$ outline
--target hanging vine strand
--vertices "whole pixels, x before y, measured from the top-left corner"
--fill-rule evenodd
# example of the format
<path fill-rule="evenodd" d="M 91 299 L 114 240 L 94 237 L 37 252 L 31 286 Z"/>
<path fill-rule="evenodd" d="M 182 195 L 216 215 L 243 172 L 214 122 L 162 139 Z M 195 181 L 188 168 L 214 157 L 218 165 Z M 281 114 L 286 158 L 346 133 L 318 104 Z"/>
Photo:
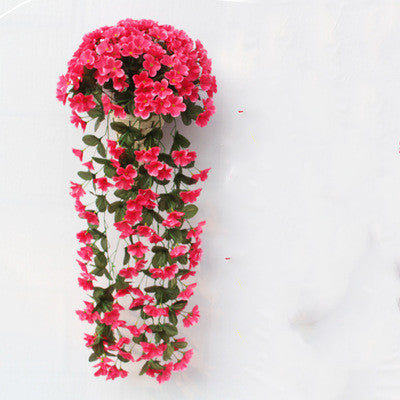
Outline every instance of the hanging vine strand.
<path fill-rule="evenodd" d="M 189 149 L 190 143 L 177 129 L 176 119 L 180 117 L 186 126 L 194 120 L 198 126 L 205 126 L 215 110 L 212 99 L 216 89 L 215 77 L 211 75 L 211 61 L 200 42 L 193 42 L 183 31 L 148 20 L 127 19 L 114 26 L 101 28 L 84 36 L 82 43 L 68 64 L 68 72 L 60 77 L 56 97 L 65 104 L 67 99 L 72 109 L 71 122 L 85 131 L 89 122 L 93 121 L 93 133 L 82 136 L 84 148 L 72 150 L 85 168 L 77 173 L 82 182 L 71 182 L 71 194 L 75 200 L 75 209 L 88 226 L 76 235 L 81 244 L 77 262 L 81 270 L 78 284 L 89 294 L 84 309 L 77 311 L 79 318 L 93 326 L 92 332 L 85 335 L 86 346 L 92 350 L 89 361 L 95 362 L 96 376 L 103 375 L 108 379 L 128 376 L 124 363 L 142 362 L 140 373 L 156 378 L 159 383 L 169 380 L 171 372 L 185 369 L 194 353 L 178 329 L 196 324 L 200 316 L 198 306 L 190 306 L 189 302 L 197 283 L 192 281 L 202 254 L 200 235 L 205 222 L 192 223 L 198 209 L 195 203 L 202 190 L 197 184 L 207 179 L 209 169 L 196 169 L 196 152 Z M 170 140 L 164 140 L 164 135 L 171 135 Z"/>

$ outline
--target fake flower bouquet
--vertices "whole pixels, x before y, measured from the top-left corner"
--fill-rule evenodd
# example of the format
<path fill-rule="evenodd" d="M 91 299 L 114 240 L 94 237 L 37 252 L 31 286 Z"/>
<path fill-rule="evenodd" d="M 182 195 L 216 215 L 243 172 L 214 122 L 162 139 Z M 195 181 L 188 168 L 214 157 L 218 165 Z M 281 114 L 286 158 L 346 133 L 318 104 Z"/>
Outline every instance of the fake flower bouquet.
<path fill-rule="evenodd" d="M 215 77 L 211 75 L 211 61 L 200 41 L 193 42 L 186 33 L 169 25 L 161 25 L 151 20 L 126 19 L 110 27 L 106 26 L 85 35 L 82 43 L 69 62 L 67 74 L 61 76 L 57 88 L 57 98 L 72 109 L 71 122 L 85 131 L 88 123 L 93 120 L 93 134 L 83 135 L 84 148 L 72 150 L 85 168 L 77 173 L 82 182 L 71 182 L 71 194 L 75 200 L 75 209 L 88 226 L 76 235 L 81 244 L 77 262 L 81 270 L 78 282 L 89 296 L 83 309 L 77 311 L 79 318 L 93 326 L 92 332 L 85 335 L 86 346 L 92 350 L 89 361 L 95 362 L 96 376 L 103 375 L 108 379 L 128 376 L 124 363 L 142 362 L 140 373 L 155 377 L 159 383 L 169 380 L 171 372 L 185 369 L 194 353 L 177 328 L 192 326 L 199 320 L 199 308 L 188 304 L 197 283 L 189 283 L 194 276 L 202 255 L 200 235 L 205 222 L 191 223 L 198 209 L 194 204 L 202 190 L 195 185 L 206 180 L 209 169 L 200 170 L 195 167 L 196 153 L 188 149 L 191 142 L 177 131 L 176 119 L 180 117 L 186 126 L 193 121 L 200 126 L 205 126 L 214 112 L 213 95 L 217 91 Z M 163 137 L 167 131 L 171 137 L 167 146 Z"/>

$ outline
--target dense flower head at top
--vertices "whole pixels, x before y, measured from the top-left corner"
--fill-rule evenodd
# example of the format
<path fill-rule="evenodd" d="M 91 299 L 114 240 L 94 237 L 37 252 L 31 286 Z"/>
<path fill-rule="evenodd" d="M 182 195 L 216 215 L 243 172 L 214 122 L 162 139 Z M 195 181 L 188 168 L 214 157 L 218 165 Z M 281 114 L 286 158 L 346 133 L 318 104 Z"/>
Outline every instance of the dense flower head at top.
<path fill-rule="evenodd" d="M 65 104 L 68 100 L 73 112 L 72 122 L 85 128 L 85 123 L 77 113 L 92 111 L 93 115 L 107 115 L 110 108 L 122 118 L 128 113 L 146 120 L 152 115 L 161 115 L 166 120 L 180 116 L 187 126 L 193 120 L 200 126 L 205 126 L 215 111 L 213 96 L 217 89 L 215 77 L 211 73 L 211 61 L 207 56 L 207 52 L 199 40 L 193 41 L 184 31 L 176 29 L 170 25 L 163 25 L 151 20 L 141 20 L 125 19 L 112 26 L 105 26 L 85 35 L 81 44 L 68 63 L 68 72 L 60 77 L 57 87 L 57 98 Z"/>

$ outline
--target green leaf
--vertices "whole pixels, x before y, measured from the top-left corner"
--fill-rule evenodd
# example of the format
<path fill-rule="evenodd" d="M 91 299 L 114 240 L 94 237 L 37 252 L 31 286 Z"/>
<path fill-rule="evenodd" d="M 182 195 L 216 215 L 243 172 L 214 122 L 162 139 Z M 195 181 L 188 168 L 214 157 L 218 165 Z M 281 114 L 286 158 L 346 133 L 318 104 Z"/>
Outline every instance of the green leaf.
<path fill-rule="evenodd" d="M 188 205 L 184 206 L 183 211 L 185 213 L 184 217 L 187 219 L 189 219 L 195 216 L 198 211 L 198 207 L 196 205 L 192 204 L 186 204 Z"/>
<path fill-rule="evenodd" d="M 173 351 L 174 353 L 174 349 L 170 343 L 169 344 L 168 342 L 167 347 L 163 354 L 163 360 L 166 361 L 171 358 Z"/>
<path fill-rule="evenodd" d="M 141 375 L 145 374 L 150 367 L 150 365 L 149 361 L 146 361 L 142 367 L 139 373 L 139 375 Z"/>
<path fill-rule="evenodd" d="M 89 362 L 93 362 L 97 360 L 99 358 L 95 355 L 97 354 L 92 353 L 89 357 Z"/>
<path fill-rule="evenodd" d="M 153 210 L 148 210 L 148 211 L 151 215 L 158 223 L 162 223 L 164 219 L 160 214 Z"/>
<path fill-rule="evenodd" d="M 99 116 L 96 120 L 94 128 L 95 133 L 97 131 L 101 123 L 104 119 L 104 118 L 103 114 L 102 116 Z"/>
<path fill-rule="evenodd" d="M 98 195 L 96 201 L 96 205 L 98 209 L 100 212 L 104 212 L 106 211 L 108 202 L 107 201 L 105 195 Z"/>
<path fill-rule="evenodd" d="M 182 182 L 188 185 L 192 185 L 197 183 L 197 182 L 194 178 L 190 177 L 187 176 L 179 172 L 180 173 L 177 173 L 174 179 L 174 181 L 177 185 L 181 182 Z"/>
<path fill-rule="evenodd" d="M 106 165 L 104 164 L 109 164 L 109 160 L 104 158 L 93 157 L 92 159 L 96 162 L 96 163 Z"/>
<path fill-rule="evenodd" d="M 190 146 L 190 141 L 187 139 L 182 135 L 177 132 L 175 134 L 174 141 L 177 145 L 181 147 L 186 148 Z"/>
<path fill-rule="evenodd" d="M 106 157 L 106 150 L 102 142 L 100 141 L 97 146 L 97 151 L 102 157 Z"/>
<path fill-rule="evenodd" d="M 116 279 L 116 281 L 114 285 L 115 290 L 119 290 L 124 289 L 128 287 L 129 287 L 129 282 L 126 282 L 124 277 L 118 275 Z"/>
<path fill-rule="evenodd" d="M 170 306 L 170 309 L 175 310 L 181 310 L 185 307 L 188 302 L 187 300 L 180 300 L 174 303 Z"/>
<path fill-rule="evenodd" d="M 94 146 L 98 144 L 100 140 L 100 139 L 93 135 L 84 135 L 82 139 L 84 143 L 90 146 Z"/>
<path fill-rule="evenodd" d="M 104 120 L 104 114 L 100 106 L 98 104 L 96 107 L 88 111 L 87 112 L 88 116 L 94 119 L 95 118 L 103 117 Z"/>
<path fill-rule="evenodd" d="M 118 208 L 115 213 L 114 219 L 116 223 L 117 222 L 118 222 L 123 220 L 125 215 L 125 209 L 123 208 Z"/>
<path fill-rule="evenodd" d="M 176 341 L 171 343 L 174 348 L 185 348 L 187 346 L 187 342 L 180 342 Z"/>
<path fill-rule="evenodd" d="M 154 268 L 162 267 L 166 265 L 168 260 L 168 254 L 164 252 L 159 252 L 155 254 L 152 259 L 152 264 Z"/>
<path fill-rule="evenodd" d="M 158 157 L 159 161 L 163 162 L 172 167 L 172 168 L 176 168 L 176 166 L 173 160 L 172 156 L 166 153 L 160 153 Z"/>
<path fill-rule="evenodd" d="M 107 264 L 107 259 L 104 253 L 99 253 L 94 259 L 95 265 L 100 268 L 102 268 L 106 266 Z"/>
<path fill-rule="evenodd" d="M 124 202 L 120 201 L 116 201 L 112 203 L 111 202 L 108 206 L 108 209 L 109 213 L 113 213 L 117 211 L 119 209 L 124 207 Z"/>
<path fill-rule="evenodd" d="M 166 247 L 155 245 L 157 246 L 153 246 L 151 250 L 152 250 L 152 252 L 156 253 L 160 252 L 164 252 L 168 253 L 168 249 Z"/>
<path fill-rule="evenodd" d="M 123 261 L 123 265 L 124 265 L 128 264 L 130 259 L 130 255 L 127 250 L 127 247 L 125 247 L 125 253 Z"/>
<path fill-rule="evenodd" d="M 92 346 L 93 351 L 96 356 L 96 357 L 100 357 L 104 352 L 104 346 L 102 340 L 101 342 L 97 344 Z"/>
<path fill-rule="evenodd" d="M 168 324 L 162 324 L 163 330 L 170 336 L 174 336 L 178 334 L 178 330 L 174 325 L 170 324 L 166 323 Z"/>
<path fill-rule="evenodd" d="M 169 311 L 168 318 L 170 322 L 174 325 L 177 325 L 178 321 L 175 311 L 171 309 L 169 309 Z"/>
<path fill-rule="evenodd" d="M 130 198 L 132 194 L 132 191 L 128 190 L 118 189 L 119 190 L 115 190 L 114 193 L 115 196 L 120 198 L 126 200 Z"/>
<path fill-rule="evenodd" d="M 165 122 L 170 123 L 173 121 L 173 117 L 172 116 L 167 114 L 168 115 L 163 115 L 162 113 L 162 118 L 163 118 Z"/>
<path fill-rule="evenodd" d="M 116 168 L 111 165 L 107 164 L 105 164 L 104 169 L 104 173 L 108 178 L 112 178 L 116 173 Z"/>
<path fill-rule="evenodd" d="M 78 174 L 78 176 L 85 180 L 91 180 L 94 176 L 91 172 L 87 171 L 79 171 Z"/>
<path fill-rule="evenodd" d="M 107 238 L 105 237 L 103 237 L 100 242 L 102 248 L 106 253 L 108 250 L 108 245 Z"/>
<path fill-rule="evenodd" d="M 113 130 L 121 134 L 125 133 L 129 131 L 129 126 L 122 122 L 111 122 L 111 124 L 110 125 Z"/>
<path fill-rule="evenodd" d="M 105 236 L 106 235 L 95 228 L 91 228 L 90 230 L 89 228 L 89 231 L 92 235 L 95 240 L 100 239 L 100 238 Z"/>

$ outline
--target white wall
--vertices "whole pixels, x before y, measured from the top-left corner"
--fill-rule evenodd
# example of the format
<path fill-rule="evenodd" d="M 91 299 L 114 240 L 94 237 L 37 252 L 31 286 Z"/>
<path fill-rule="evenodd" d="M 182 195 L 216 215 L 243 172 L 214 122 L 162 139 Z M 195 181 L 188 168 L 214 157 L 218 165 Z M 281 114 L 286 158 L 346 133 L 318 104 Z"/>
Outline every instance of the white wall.
<path fill-rule="evenodd" d="M 1 326 L 0 335 L 0 398 L 9 400 L 146 399 L 396 400 L 400 399 L 400 314 L 398 309 L 400 250 L 400 164 L 398 150 L 400 123 L 400 7 L 399 1 L 311 1 L 177 1 L 33 0 L 6 14 L 22 1 L 0 1 L 1 62 L 0 87 L 1 144 L 0 149 L 0 281 Z M 87 327 L 74 314 L 84 297 L 76 282 L 75 233 L 82 226 L 74 211 L 68 188 L 79 166 L 70 148 L 79 145 L 81 133 L 69 123 L 69 110 L 55 100 L 55 84 L 84 33 L 127 17 L 150 18 L 184 29 L 192 37 L 201 39 L 212 57 L 219 88 L 216 98 L 217 113 L 206 128 L 184 128 L 199 156 L 199 166 L 213 168 L 200 199 L 201 217 L 208 221 L 204 234 L 204 256 L 198 277 L 199 285 L 195 296 L 202 313 L 201 323 L 186 332 L 196 352 L 190 367 L 162 386 L 147 377 L 130 376 L 124 381 L 105 382 L 94 376 L 82 338 Z"/>

